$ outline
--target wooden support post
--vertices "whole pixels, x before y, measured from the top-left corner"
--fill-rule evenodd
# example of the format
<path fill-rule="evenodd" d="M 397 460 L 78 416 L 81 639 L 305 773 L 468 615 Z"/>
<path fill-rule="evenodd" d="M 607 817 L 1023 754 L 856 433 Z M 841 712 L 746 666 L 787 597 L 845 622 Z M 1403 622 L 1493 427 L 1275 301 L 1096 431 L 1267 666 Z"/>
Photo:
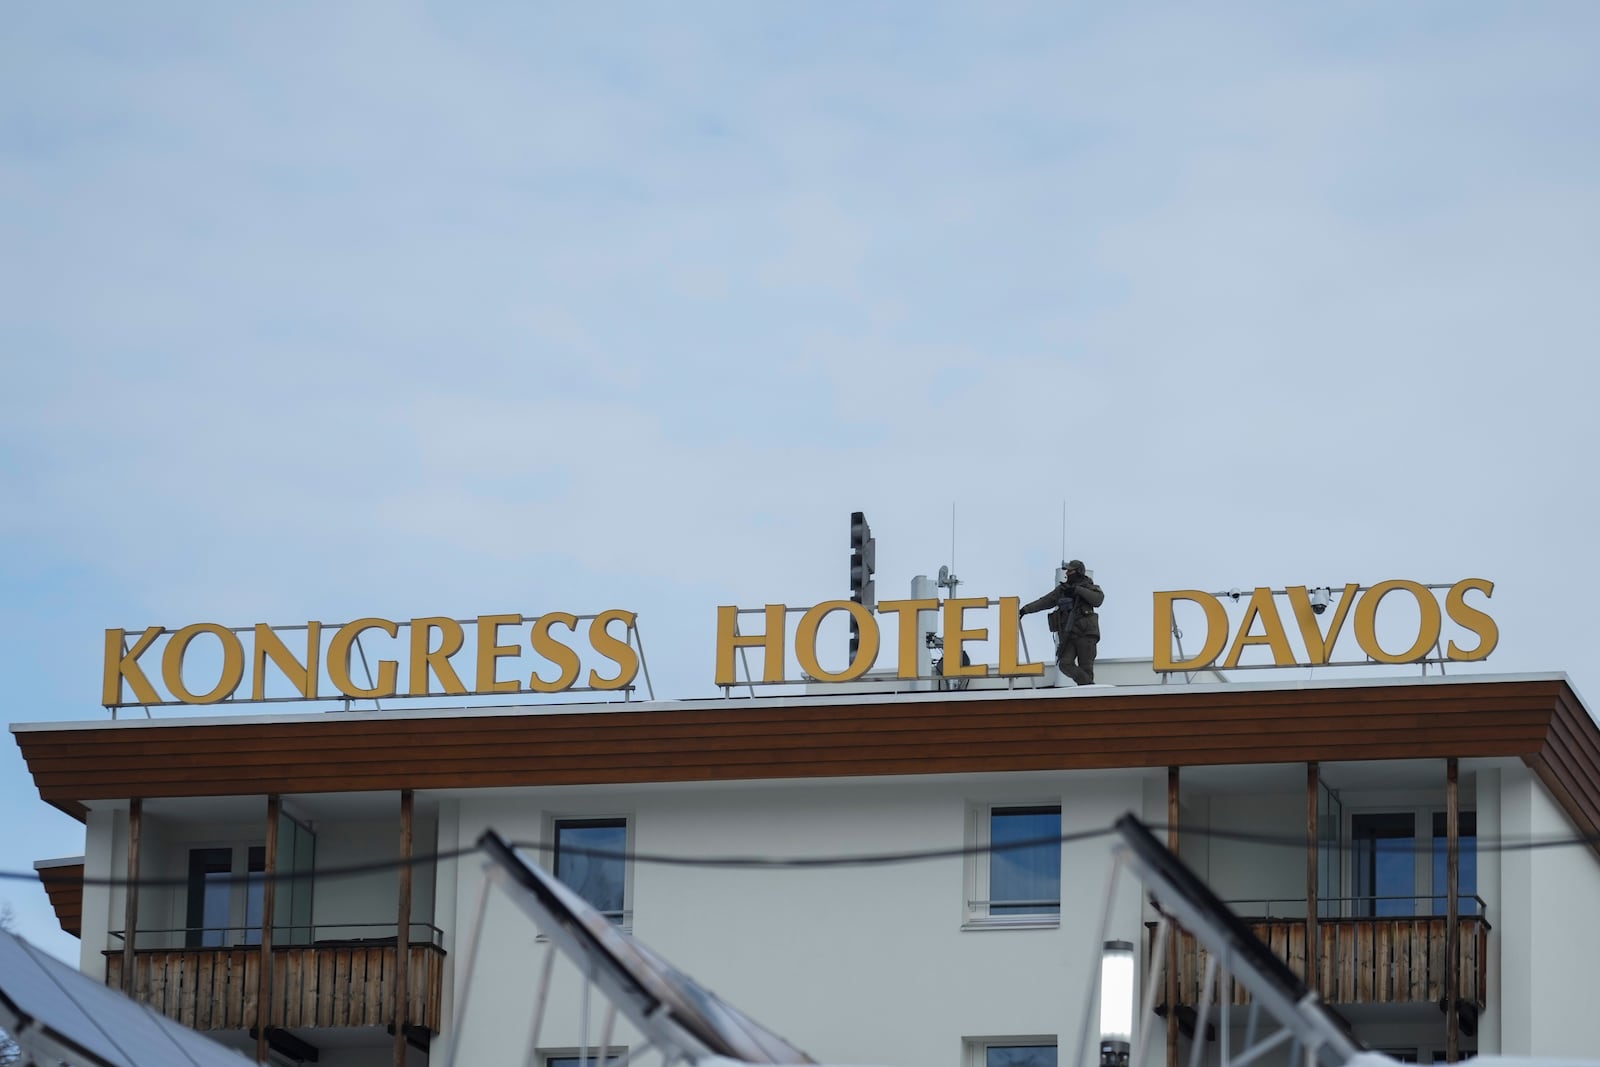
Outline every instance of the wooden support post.
<path fill-rule="evenodd" d="M 262 926 L 260 940 L 260 960 L 256 1001 L 257 1010 L 254 1022 L 257 1035 L 256 1057 L 257 1063 L 266 1063 L 268 1054 L 267 1032 L 272 1016 L 272 992 L 273 988 L 272 957 L 279 825 L 282 799 L 276 794 L 270 794 L 267 799 L 267 817 L 262 904 Z"/>
<path fill-rule="evenodd" d="M 1166 1067 L 1178 1067 L 1178 1040 L 1179 1032 L 1177 1002 L 1177 974 L 1179 938 L 1176 931 L 1170 931 L 1168 939 L 1165 969 L 1166 1037 Z M 1179 766 L 1168 766 L 1168 847 L 1174 854 L 1178 853 L 1180 841 L 1178 827 L 1180 816 L 1179 790 L 1180 770 Z"/>
<path fill-rule="evenodd" d="M 1459 817 L 1458 758 L 1447 759 L 1447 886 L 1446 895 L 1447 903 L 1445 948 L 1446 964 L 1444 991 L 1446 1002 L 1446 1063 L 1459 1062 L 1459 970 L 1461 951 L 1460 941 L 1458 892 L 1459 874 Z"/>
<path fill-rule="evenodd" d="M 1320 931 L 1318 919 L 1319 855 L 1319 764 L 1313 761 L 1307 763 L 1307 861 L 1306 884 L 1306 970 L 1305 979 L 1307 987 L 1314 992 L 1318 990 L 1320 971 Z"/>
<path fill-rule="evenodd" d="M 134 797 L 130 799 L 128 819 L 127 881 L 125 892 L 125 907 L 122 991 L 132 998 L 135 990 L 135 946 L 138 917 L 138 904 L 140 868 L 140 843 L 142 828 L 142 798 Z"/>
<path fill-rule="evenodd" d="M 413 843 L 414 792 L 407 789 L 401 792 L 401 819 L 398 917 L 396 943 L 396 967 L 394 989 L 394 1067 L 405 1067 L 407 1056 L 407 1041 L 405 1033 L 409 995 L 409 932 L 412 901 L 412 870 L 411 863 Z"/>

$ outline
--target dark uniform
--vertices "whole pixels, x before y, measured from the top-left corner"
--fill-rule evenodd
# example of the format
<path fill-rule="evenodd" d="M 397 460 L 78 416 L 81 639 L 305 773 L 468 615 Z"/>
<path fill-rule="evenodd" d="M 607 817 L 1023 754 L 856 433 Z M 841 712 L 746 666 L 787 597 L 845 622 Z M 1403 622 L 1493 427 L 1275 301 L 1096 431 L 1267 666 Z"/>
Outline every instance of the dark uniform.
<path fill-rule="evenodd" d="M 1023 615 L 1050 608 L 1051 631 L 1058 635 L 1057 660 L 1060 671 L 1080 685 L 1092 683 L 1100 631 L 1096 610 L 1104 601 L 1104 591 L 1086 576 L 1083 562 L 1073 559 L 1065 565 L 1066 577 L 1054 590 L 1020 608 L 1019 614 Z"/>

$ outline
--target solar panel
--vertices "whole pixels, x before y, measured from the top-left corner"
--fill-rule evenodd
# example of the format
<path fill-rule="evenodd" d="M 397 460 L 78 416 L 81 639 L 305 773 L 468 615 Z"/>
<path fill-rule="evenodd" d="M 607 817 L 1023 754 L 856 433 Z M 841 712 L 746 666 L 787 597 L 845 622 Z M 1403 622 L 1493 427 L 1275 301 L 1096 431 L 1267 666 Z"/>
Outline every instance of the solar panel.
<path fill-rule="evenodd" d="M 0 1024 L 35 1062 L 85 1067 L 237 1067 L 254 1061 L 164 1016 L 76 970 L 16 936 L 0 931 Z"/>
<path fill-rule="evenodd" d="M 688 1059 L 705 1065 L 720 1056 L 742 1063 L 771 1064 L 814 1064 L 809 1056 L 755 1022 L 621 930 L 570 889 L 489 831 L 478 842 L 509 877 L 508 894 L 555 944 L 587 970 L 592 963 L 595 969 L 593 980 L 630 1020 L 659 1046 L 678 1050 Z"/>
<path fill-rule="evenodd" d="M 1144 882 L 1145 888 L 1161 912 L 1176 919 L 1238 983 L 1250 990 L 1252 1011 L 1260 1009 L 1276 1020 L 1299 1045 L 1309 1051 L 1308 1064 L 1314 1061 L 1325 1067 L 1349 1067 L 1365 1048 L 1352 1037 L 1344 1020 L 1330 1009 L 1176 855 L 1159 843 L 1144 824 L 1131 814 L 1125 814 L 1114 824 L 1123 841 L 1116 851 Z M 1241 1052 L 1240 1063 L 1252 1059 L 1254 1052 Z M 1224 1064 L 1234 1059 L 1224 1053 Z M 1203 1010 L 1198 1026 L 1205 1025 Z"/>

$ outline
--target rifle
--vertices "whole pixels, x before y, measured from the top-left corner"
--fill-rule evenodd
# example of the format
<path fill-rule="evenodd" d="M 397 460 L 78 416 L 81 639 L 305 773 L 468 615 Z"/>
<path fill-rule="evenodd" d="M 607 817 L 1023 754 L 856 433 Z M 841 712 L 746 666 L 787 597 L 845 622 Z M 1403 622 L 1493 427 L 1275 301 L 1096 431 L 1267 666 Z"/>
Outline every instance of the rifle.
<path fill-rule="evenodd" d="M 1067 611 L 1063 616 L 1061 600 L 1047 615 L 1047 624 L 1055 639 L 1058 654 L 1062 642 L 1069 633 L 1078 613 L 1078 601 L 1075 595 L 1065 597 Z"/>

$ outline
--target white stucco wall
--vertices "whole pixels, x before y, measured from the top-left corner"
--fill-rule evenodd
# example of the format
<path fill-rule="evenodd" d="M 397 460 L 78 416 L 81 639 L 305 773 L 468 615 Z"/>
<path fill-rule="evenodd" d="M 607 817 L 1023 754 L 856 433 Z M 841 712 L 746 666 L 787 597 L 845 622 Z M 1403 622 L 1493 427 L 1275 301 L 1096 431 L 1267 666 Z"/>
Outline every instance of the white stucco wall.
<path fill-rule="evenodd" d="M 963 1037 L 1049 1035 L 1066 1050 L 1077 1043 L 1098 960 L 1111 843 L 1105 838 L 1063 847 L 1063 912 L 1058 929 L 962 931 L 965 880 L 961 858 L 856 869 L 736 871 L 634 863 L 632 893 L 635 935 L 695 978 L 822 1061 L 906 1065 L 958 1063 Z M 539 837 L 546 814 L 629 814 L 635 852 L 676 855 L 826 855 L 957 848 L 964 844 L 969 804 L 1061 801 L 1064 833 L 1108 828 L 1121 813 L 1142 807 L 1141 779 L 1130 775 L 1068 776 L 1045 774 L 885 783 L 772 783 L 618 791 L 531 790 L 517 796 L 461 798 L 459 840 L 473 841 L 486 826 L 518 840 Z M 525 1045 L 536 949 L 529 924 L 496 899 L 465 1011 L 473 1047 L 462 1047 L 465 1063 Z M 553 996 L 541 1048 L 570 1047 L 578 1043 L 576 991 L 570 981 Z M 1124 878 L 1109 938 L 1140 941 L 1138 887 Z M 459 923 L 468 928 L 479 897 L 477 863 L 462 863 L 457 891 Z M 455 995 L 459 1012 L 466 974 L 457 971 Z M 465 944 L 452 958 L 465 971 Z"/>
<path fill-rule="evenodd" d="M 732 871 L 634 863 L 630 899 L 635 934 L 684 970 L 820 1059 L 843 1063 L 957 1064 L 963 1037 L 1050 1036 L 1071 1059 L 1089 1002 L 1110 853 L 1105 838 L 1063 848 L 1063 916 L 1055 930 L 961 930 L 966 883 L 962 859 L 859 869 Z M 1145 771 L 479 791 L 425 798 L 439 815 L 420 810 L 414 845 L 418 853 L 471 845 L 487 827 L 521 841 L 542 838 L 548 816 L 628 815 L 635 852 L 674 855 L 826 855 L 959 848 L 966 843 L 971 805 L 1061 802 L 1064 831 L 1103 830 L 1128 809 L 1165 822 L 1165 770 Z M 1583 846 L 1498 853 L 1489 844 L 1574 836 L 1565 815 L 1520 761 L 1463 771 L 1463 806 L 1477 808 L 1480 839 L 1478 884 L 1491 920 L 1489 1007 L 1476 1042 L 1479 1051 L 1542 1055 L 1588 1055 L 1589 961 L 1600 957 L 1600 860 Z M 472 1042 L 457 1062 L 496 1062 L 526 1046 L 540 944 L 522 914 L 495 893 L 467 1011 Z M 446 1029 L 434 1051 L 440 1059 L 466 990 L 467 937 L 479 900 L 481 861 L 476 856 L 416 872 L 413 916 L 444 927 L 450 975 L 445 994 Z M 1183 856 L 1224 897 L 1297 897 L 1305 891 L 1304 851 L 1190 835 Z M 103 978 L 107 932 L 123 925 L 123 891 L 92 883 L 126 871 L 126 813 L 94 809 L 87 820 L 82 968 Z M 1295 838 L 1304 836 L 1304 793 L 1232 793 L 1215 788 L 1185 795 L 1183 824 Z M 392 923 L 396 881 L 393 869 L 318 883 L 315 920 L 321 936 L 382 936 L 339 923 Z M 398 847 L 398 816 L 353 822 L 327 821 L 318 826 L 318 871 L 392 860 Z M 188 823 L 174 829 L 147 817 L 143 864 L 146 877 L 182 877 L 191 845 L 244 842 L 239 825 Z M 577 1048 L 580 985 L 570 971 L 552 999 L 541 1049 Z M 1347 790 L 1344 811 L 1442 804 L 1441 778 L 1418 790 Z M 1142 942 L 1138 887 L 1125 877 L 1109 937 Z M 182 888 L 141 900 L 141 927 L 182 924 Z M 1399 1020 L 1385 1026 L 1397 1045 L 1418 1044 Z M 1441 1029 L 1437 1014 L 1414 1020 L 1418 1034 Z"/>
<path fill-rule="evenodd" d="M 1224 795 L 1210 797 L 1208 828 L 1242 836 L 1212 836 L 1208 843 L 1207 881 L 1214 892 L 1225 901 L 1239 901 L 1236 910 L 1243 914 L 1273 916 L 1305 916 L 1307 860 L 1303 843 L 1306 835 L 1306 800 L 1303 790 L 1297 793 Z"/>
<path fill-rule="evenodd" d="M 313 915 L 317 939 L 388 937 L 393 935 L 398 906 L 399 875 L 393 867 L 349 874 L 336 873 L 344 869 L 391 864 L 400 851 L 399 817 L 397 811 L 394 818 L 356 822 L 324 822 L 317 827 L 316 876 Z M 424 865 L 413 868 L 411 920 L 438 924 L 434 917 L 435 880 L 430 866 Z M 413 826 L 413 855 L 426 855 L 436 851 L 436 819 L 419 815 Z M 412 939 L 423 939 L 423 930 L 413 929 Z"/>
<path fill-rule="evenodd" d="M 1600 1045 L 1593 1030 L 1595 960 L 1600 960 L 1600 861 L 1591 847 L 1574 845 L 1504 852 L 1500 860 L 1500 887 L 1503 899 L 1497 929 L 1501 966 L 1502 1027 L 1504 1048 L 1537 1056 L 1593 1056 Z M 1577 832 L 1528 769 L 1519 766 L 1502 772 L 1501 823 L 1505 840 L 1510 843 L 1573 838 Z"/>
<path fill-rule="evenodd" d="M 126 873 L 126 856 L 117 843 L 126 841 L 126 816 L 113 810 L 98 808 L 89 811 L 85 829 L 85 859 L 80 938 L 80 971 L 100 981 L 105 981 L 106 967 L 103 950 L 110 945 L 109 930 L 122 928 L 125 898 L 121 889 L 113 889 L 106 881 L 114 877 L 120 857 L 122 875 Z M 112 920 L 113 910 L 118 918 Z"/>

